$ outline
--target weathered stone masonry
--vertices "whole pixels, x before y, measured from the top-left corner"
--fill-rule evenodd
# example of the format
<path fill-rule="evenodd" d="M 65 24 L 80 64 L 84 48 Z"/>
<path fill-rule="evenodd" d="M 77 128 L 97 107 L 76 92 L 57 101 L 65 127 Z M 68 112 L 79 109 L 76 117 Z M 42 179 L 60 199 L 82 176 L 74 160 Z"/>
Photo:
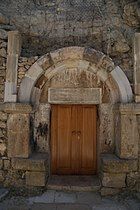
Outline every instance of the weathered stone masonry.
<path fill-rule="evenodd" d="M 11 26 L 8 19 L 0 19 L 6 30 L 0 29 L 0 88 L 1 92 L 0 99 L 1 100 L 0 109 L 0 182 L 6 186 L 29 187 L 41 187 L 45 186 L 50 175 L 50 122 L 51 104 L 60 103 L 73 103 L 77 104 L 84 103 L 89 99 L 88 103 L 97 105 L 98 112 L 97 133 L 97 147 L 98 175 L 101 181 L 101 191 L 102 195 L 114 194 L 119 192 L 124 189 L 135 190 L 139 191 L 140 187 L 140 108 L 139 99 L 140 93 L 139 88 L 140 36 L 139 32 L 135 34 L 134 47 L 134 81 L 133 83 L 130 70 L 125 70 L 132 65 L 132 53 L 126 40 L 121 35 L 121 45 L 117 36 L 109 51 L 113 60 L 100 51 L 104 51 L 101 47 L 95 45 L 96 50 L 88 47 L 75 47 L 68 47 L 65 44 L 63 49 L 59 43 L 59 50 L 52 51 L 48 45 L 48 53 L 40 56 L 27 57 L 20 54 L 21 49 L 21 35 L 17 30 L 11 31 Z M 137 23 L 137 19 L 134 14 L 133 22 L 127 12 L 130 8 L 135 9 L 134 5 L 125 6 L 124 17 L 129 27 L 136 27 Z M 133 85 L 134 95 L 132 92 L 131 86 L 127 78 L 127 76 Z M 25 52 L 25 38 L 23 34 L 23 44 Z M 122 69 L 115 64 L 120 62 Z M 78 94 L 75 99 L 72 91 Z M 32 26 L 30 29 L 33 32 L 36 28 Z M 69 93 L 69 97 L 65 101 L 65 96 Z M 81 94 L 85 90 L 85 96 Z M 7 46 L 7 37 L 8 39 L 8 49 Z M 128 58 L 131 58 L 128 64 Z M 125 48 L 124 52 L 120 51 Z"/>

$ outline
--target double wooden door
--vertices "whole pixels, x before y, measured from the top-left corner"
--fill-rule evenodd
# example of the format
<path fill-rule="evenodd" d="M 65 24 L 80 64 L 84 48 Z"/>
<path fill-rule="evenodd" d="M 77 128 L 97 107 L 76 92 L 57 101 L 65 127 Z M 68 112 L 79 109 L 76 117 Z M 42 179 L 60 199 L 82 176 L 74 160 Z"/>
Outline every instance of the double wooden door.
<path fill-rule="evenodd" d="M 82 175 L 95 174 L 96 172 L 96 106 L 92 105 L 52 105 L 51 130 L 51 166 L 52 174 L 84 174 Z"/>

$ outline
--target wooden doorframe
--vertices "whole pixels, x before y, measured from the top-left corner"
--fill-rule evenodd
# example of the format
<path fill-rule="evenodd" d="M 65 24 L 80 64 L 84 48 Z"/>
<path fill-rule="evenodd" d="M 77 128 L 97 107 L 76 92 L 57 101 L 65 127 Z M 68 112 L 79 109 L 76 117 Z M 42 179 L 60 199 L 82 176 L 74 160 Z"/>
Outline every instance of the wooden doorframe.
<path fill-rule="evenodd" d="M 73 106 L 71 105 L 77 106 L 75 105 L 80 106 L 86 106 L 91 107 L 89 106 L 93 107 L 93 106 L 95 107 L 96 106 L 96 171 L 98 174 L 98 161 L 99 163 L 98 158 L 98 145 L 97 141 L 98 139 L 98 135 L 97 120 L 98 120 L 97 117 L 97 113 L 98 107 L 97 105 L 93 104 L 59 104 L 57 105 L 63 106 Z M 52 173 L 52 151 L 51 132 L 50 133 L 50 173 Z M 52 130 L 52 112 L 51 110 L 50 125 L 51 123 L 50 130 Z M 52 111 L 52 106 L 56 105 L 57 104 L 51 104 L 51 109 Z"/>

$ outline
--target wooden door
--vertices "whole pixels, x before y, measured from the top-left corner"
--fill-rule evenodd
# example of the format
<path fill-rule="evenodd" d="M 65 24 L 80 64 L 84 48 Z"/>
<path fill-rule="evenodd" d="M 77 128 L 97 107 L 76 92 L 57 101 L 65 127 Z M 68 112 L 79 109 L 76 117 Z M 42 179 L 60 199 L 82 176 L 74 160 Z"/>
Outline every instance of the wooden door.
<path fill-rule="evenodd" d="M 52 105 L 51 129 L 51 162 L 52 174 L 84 174 L 82 175 L 91 174 L 96 174 L 96 106 L 92 105 Z"/>

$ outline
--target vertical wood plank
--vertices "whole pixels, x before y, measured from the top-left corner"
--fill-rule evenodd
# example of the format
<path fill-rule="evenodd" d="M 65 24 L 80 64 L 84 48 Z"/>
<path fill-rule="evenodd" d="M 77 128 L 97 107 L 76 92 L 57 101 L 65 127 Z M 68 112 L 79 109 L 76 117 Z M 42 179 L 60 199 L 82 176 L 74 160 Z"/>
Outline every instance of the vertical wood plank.
<path fill-rule="evenodd" d="M 56 174 L 57 170 L 57 145 L 58 127 L 57 129 L 58 125 L 58 115 L 57 117 L 58 111 L 58 106 L 56 106 L 52 105 L 51 108 L 51 170 L 53 174 Z"/>
<path fill-rule="evenodd" d="M 70 169 L 71 163 L 70 152 L 71 134 L 71 106 L 60 106 L 59 104 L 58 109 L 58 136 L 57 140 L 58 146 L 57 150 L 58 150 L 57 162 L 58 168 L 58 173 L 63 173 L 63 171 L 68 171 Z"/>

